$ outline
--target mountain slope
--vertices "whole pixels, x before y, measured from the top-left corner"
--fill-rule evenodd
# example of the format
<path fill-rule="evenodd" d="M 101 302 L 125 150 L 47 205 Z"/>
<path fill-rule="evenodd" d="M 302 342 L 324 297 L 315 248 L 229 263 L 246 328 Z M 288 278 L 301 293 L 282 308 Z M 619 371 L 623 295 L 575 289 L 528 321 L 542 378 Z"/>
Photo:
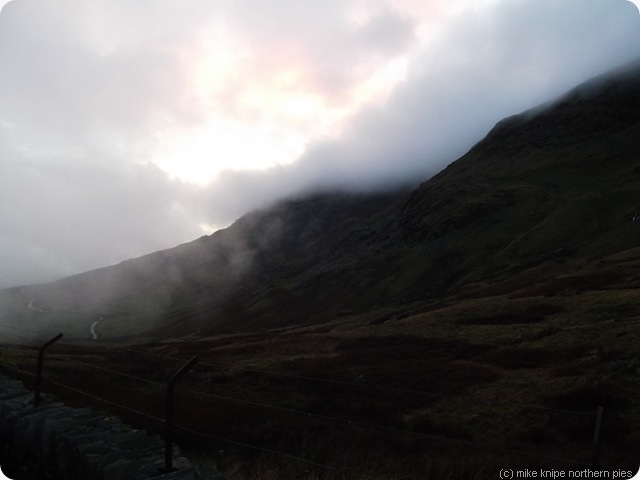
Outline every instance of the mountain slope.
<path fill-rule="evenodd" d="M 508 293 L 521 295 L 543 283 L 546 295 L 584 288 L 603 288 L 614 282 L 638 285 L 638 276 L 624 269 L 606 268 L 607 258 L 625 251 L 628 258 L 637 258 L 640 241 L 640 222 L 632 220 L 640 208 L 640 62 L 583 84 L 555 102 L 503 120 L 468 153 L 416 189 L 373 195 L 328 192 L 285 201 L 272 207 L 243 216 L 229 228 L 181 246 L 48 284 L 4 292 L 5 305 L 31 322 L 50 321 L 84 325 L 98 317 L 106 318 L 101 330 L 106 335 L 148 334 L 161 335 L 213 334 L 239 330 L 255 330 L 326 321 L 360 314 L 381 319 L 423 309 L 444 298 Z M 19 310 L 33 298 L 40 312 Z"/>
<path fill-rule="evenodd" d="M 617 76 L 598 79 L 579 87 L 545 110 L 529 112 L 502 121 L 466 155 L 415 191 L 406 202 L 400 222 L 402 233 L 414 242 L 447 240 L 449 252 L 457 250 L 464 254 L 461 270 L 479 269 L 475 277 L 485 278 L 489 273 L 529 268 L 544 261 L 599 258 L 638 245 L 640 225 L 631 221 L 640 208 L 640 70 L 635 63 L 632 68 Z"/>

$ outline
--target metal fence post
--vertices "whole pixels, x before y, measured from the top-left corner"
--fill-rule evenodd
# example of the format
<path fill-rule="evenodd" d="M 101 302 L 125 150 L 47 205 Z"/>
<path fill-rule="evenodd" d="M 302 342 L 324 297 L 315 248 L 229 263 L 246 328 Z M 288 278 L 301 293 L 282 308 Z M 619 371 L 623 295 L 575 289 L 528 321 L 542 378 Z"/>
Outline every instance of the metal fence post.
<path fill-rule="evenodd" d="M 33 405 L 36 407 L 40 404 L 40 396 L 42 375 L 43 367 L 44 353 L 47 348 L 64 336 L 60 333 L 40 347 L 38 357 L 37 369 L 36 374 L 36 381 L 34 399 Z"/>
<path fill-rule="evenodd" d="M 195 355 L 173 375 L 168 382 L 166 391 L 165 414 L 165 466 L 164 471 L 167 472 L 176 471 L 173 467 L 173 453 L 172 449 L 173 439 L 173 396 L 175 384 L 183 376 L 185 372 L 199 360 Z"/>
<path fill-rule="evenodd" d="M 604 407 L 599 405 L 597 412 L 596 424 L 595 427 L 593 440 L 592 453 L 589 465 L 591 469 L 596 470 L 600 468 L 599 459 L 600 437 Z"/>

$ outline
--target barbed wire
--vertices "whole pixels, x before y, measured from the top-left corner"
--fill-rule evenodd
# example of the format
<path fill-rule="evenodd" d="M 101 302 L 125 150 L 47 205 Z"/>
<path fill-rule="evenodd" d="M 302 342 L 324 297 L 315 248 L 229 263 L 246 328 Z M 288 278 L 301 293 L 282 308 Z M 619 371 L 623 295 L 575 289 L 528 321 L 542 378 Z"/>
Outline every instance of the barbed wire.
<path fill-rule="evenodd" d="M 214 394 L 190 390 L 185 391 L 215 398 L 248 404 L 254 406 L 287 412 L 296 414 L 310 418 L 314 418 L 336 422 L 365 428 L 391 432 L 434 440 L 443 441 L 457 444 L 501 451 L 505 453 L 533 456 L 542 459 L 551 460 L 582 465 L 587 465 L 583 462 L 541 455 L 530 452 L 485 444 L 471 441 L 446 437 L 420 432 L 413 431 L 399 428 L 373 424 L 355 420 L 351 420 L 284 407 L 267 404 Z"/>
<path fill-rule="evenodd" d="M 365 428 L 418 437 L 431 440 L 456 444 L 476 448 L 488 449 L 505 453 L 528 456 L 544 460 L 581 465 L 588 465 L 584 462 L 561 458 L 515 449 L 430 434 L 397 428 L 356 421 L 294 409 L 272 405 L 187 389 L 186 392 L 231 401 L 297 414 L 302 416 L 335 422 Z M 164 422 L 164 419 L 118 403 L 113 402 L 81 389 L 63 383 L 46 376 L 42 376 L 46 381 L 52 384 L 83 395 L 106 404 L 158 421 Z M 274 450 L 256 446 L 193 430 L 176 424 L 176 427 L 195 434 L 249 448 L 256 449 L 269 453 L 280 455 L 307 463 L 337 471 L 345 471 L 307 460 L 302 458 Z M 18 368 L 8 366 L 9 369 L 24 374 L 36 376 L 32 373 Z M 138 377 L 122 375 L 137 380 L 145 380 Z M 121 374 L 107 368 L 110 373 Z M 164 386 L 156 382 L 149 382 Z"/>
<path fill-rule="evenodd" d="M 109 373 L 122 377 L 155 385 L 157 386 L 166 387 L 166 383 L 162 383 L 152 380 L 137 376 L 113 370 L 108 368 L 95 365 L 85 362 L 81 361 L 71 358 L 67 355 L 57 355 L 57 358 L 62 358 L 66 361 Z"/>
<path fill-rule="evenodd" d="M 130 407 L 113 402 L 80 389 L 75 388 L 52 379 L 46 376 L 41 377 L 48 382 L 59 387 L 78 393 L 93 399 L 112 406 L 126 410 L 133 413 L 164 423 L 165 419 L 134 409 Z"/>
<path fill-rule="evenodd" d="M 29 376 L 36 377 L 36 374 L 16 367 L 4 364 L 0 364 L 0 368 L 12 370 L 21 374 Z"/>
<path fill-rule="evenodd" d="M 440 441 L 501 451 L 507 453 L 532 456 L 543 459 L 585 465 L 585 463 L 576 461 L 540 455 L 525 451 L 490 445 L 469 441 L 409 430 L 342 418 L 286 407 L 269 404 L 191 389 L 184 389 L 183 391 L 192 394 L 264 408 L 322 420 L 329 421 L 381 431 L 385 431 Z M 66 361 L 93 368 L 126 378 L 159 386 L 164 388 L 166 384 L 102 367 L 69 358 L 63 355 Z M 77 391 L 91 395 L 87 392 L 77 389 Z M 46 377 L 50 382 L 56 382 Z"/>
<path fill-rule="evenodd" d="M 445 400 L 456 400 L 468 402 L 479 403 L 477 399 L 470 396 L 453 395 L 449 395 L 412 389 L 390 387 L 381 385 L 377 385 L 366 383 L 360 383 L 338 380 L 304 376 L 269 371 L 239 366 L 232 366 L 199 360 L 199 365 L 209 366 L 216 368 L 232 368 L 237 370 L 296 380 L 309 381 L 342 386 L 346 386 L 372 389 L 389 392 L 408 394 L 420 395 L 438 398 Z M 540 410 L 566 414 L 595 417 L 598 413 L 592 412 L 555 408 L 536 405 L 506 402 L 484 401 L 483 404 L 490 406 L 500 406 L 536 410 Z M 119 350 L 185 363 L 187 359 L 133 349 L 114 346 L 96 345 L 103 348 Z"/>
<path fill-rule="evenodd" d="M 597 411 L 589 412 L 548 407 L 537 405 L 524 404 L 505 402 L 486 401 L 480 402 L 471 396 L 449 395 L 412 389 L 396 388 L 365 383 L 360 383 L 289 374 L 238 366 L 232 366 L 199 360 L 199 364 L 216 368 L 231 368 L 248 372 L 295 380 L 308 381 L 344 386 L 372 389 L 389 392 L 429 396 L 449 401 L 454 400 L 475 403 L 477 407 L 482 404 L 495 407 L 510 407 L 543 411 L 573 415 L 596 417 Z M 134 349 L 111 345 L 97 344 L 91 344 L 91 346 L 111 350 L 123 351 L 184 363 L 187 359 Z M 124 377 L 161 386 L 165 384 L 141 377 L 123 373 L 70 358 L 66 360 Z M 218 395 L 218 398 L 248 403 L 251 401 Z M 78 344 L 66 342 L 58 345 L 62 347 L 67 346 L 77 347 Z M 35 331 L 14 327 L 6 327 L 36 333 Z M 196 393 L 214 396 L 216 394 L 200 391 Z M 607 418 L 620 417 L 606 413 Z M 86 342 L 82 342 L 81 345 L 86 347 Z M 0 336 L 8 334 L 0 333 Z"/>
<path fill-rule="evenodd" d="M 201 392 L 188 390 L 189 392 L 227 400 L 238 401 L 260 407 L 270 408 L 324 420 L 329 420 L 356 426 L 413 436 L 476 448 L 488 449 L 505 453 L 521 455 L 557 462 L 586 466 L 586 462 L 577 461 L 520 450 L 484 444 L 476 442 L 446 437 L 373 424 L 306 412 L 299 410 L 248 401 Z M 345 473 L 346 469 L 341 469 L 316 462 L 283 452 L 238 441 L 202 432 L 178 424 L 173 427 L 192 434 L 242 447 L 253 449 L 295 460 L 304 463 L 336 472 Z M 55 380 L 47 376 L 42 378 L 51 384 L 85 396 L 102 403 L 160 422 L 164 423 L 164 419 L 106 399 L 86 391 Z M 34 375 L 33 373 L 17 368 L 8 366 L 9 369 L 27 375 Z M 364 479 L 368 477 L 357 477 Z"/>
<path fill-rule="evenodd" d="M 207 438 L 232 444 L 238 446 L 258 450 L 267 453 L 273 454 L 325 469 L 342 473 L 347 470 L 341 469 L 316 462 L 283 452 L 232 440 L 222 437 L 200 432 L 178 424 L 174 424 L 174 428 L 196 435 Z M 57 386 L 86 396 L 96 401 L 110 405 L 153 420 L 164 423 L 165 419 L 138 410 L 103 398 L 82 390 L 51 379 L 47 377 L 42 378 Z M 366 477 L 356 477 L 359 478 L 366 479 Z"/>
<path fill-rule="evenodd" d="M 586 463 L 519 450 L 430 434 L 336 417 L 232 397 L 197 390 L 185 389 L 189 393 L 229 401 L 301 415 L 306 417 L 335 422 L 366 428 L 420 437 L 432 440 L 457 444 L 477 448 L 489 449 L 512 454 L 531 456 L 541 459 L 586 466 Z M 298 380 L 313 381 L 351 386 L 371 388 L 402 393 L 411 393 L 437 396 L 448 399 L 469 399 L 469 397 L 443 395 L 407 389 L 400 389 L 383 386 L 293 375 L 241 367 L 231 367 L 251 372 Z M 177 425 L 176 427 L 194 434 L 244 447 L 256 449 L 266 452 L 279 455 L 321 467 L 343 472 L 345 470 L 309 461 L 296 456 L 256 446 L 193 430 L 186 427 Z M 52 384 L 86 396 L 95 400 L 159 421 L 165 421 L 160 418 L 120 404 L 115 403 L 98 396 L 47 377 L 42 377 Z M 56 356 L 70 362 L 110 373 L 121 377 L 165 387 L 163 383 L 74 359 L 63 353 Z M 133 349 L 101 345 L 95 345 L 102 348 L 119 350 L 182 362 L 186 359 Z M 570 414 L 593 415 L 591 413 L 537 406 L 505 403 L 493 404 L 532 408 Z M 36 376 L 31 372 L 7 365 L 2 366 L 22 375 Z M 217 368 L 230 368 L 224 365 L 207 362 L 200 362 L 200 364 Z M 33 333 L 38 333 L 30 330 L 0 324 L 1 327 Z M 5 333 L 0 335 L 23 339 L 22 337 Z M 60 346 L 77 346 L 72 344 L 61 344 Z"/>

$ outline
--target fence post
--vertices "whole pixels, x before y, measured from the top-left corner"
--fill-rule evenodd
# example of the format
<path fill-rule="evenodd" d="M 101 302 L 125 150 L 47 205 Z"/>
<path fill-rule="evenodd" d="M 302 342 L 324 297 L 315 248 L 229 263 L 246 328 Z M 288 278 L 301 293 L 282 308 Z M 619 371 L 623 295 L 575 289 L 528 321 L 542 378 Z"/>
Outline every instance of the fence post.
<path fill-rule="evenodd" d="M 64 336 L 60 333 L 40 347 L 38 357 L 37 367 L 36 374 L 36 381 L 34 399 L 33 406 L 36 407 L 40 404 L 40 396 L 42 375 L 43 367 L 44 353 L 47 348 Z"/>
<path fill-rule="evenodd" d="M 173 439 L 173 396 L 175 384 L 183 376 L 185 372 L 199 360 L 195 355 L 173 375 L 168 382 L 166 391 L 165 414 L 165 466 L 164 470 L 166 473 L 177 470 L 173 468 L 173 453 L 172 449 Z"/>
<path fill-rule="evenodd" d="M 595 427 L 593 440 L 592 453 L 589 465 L 591 469 L 597 470 L 600 468 L 599 459 L 600 437 L 604 407 L 599 405 L 597 412 L 596 424 Z"/>

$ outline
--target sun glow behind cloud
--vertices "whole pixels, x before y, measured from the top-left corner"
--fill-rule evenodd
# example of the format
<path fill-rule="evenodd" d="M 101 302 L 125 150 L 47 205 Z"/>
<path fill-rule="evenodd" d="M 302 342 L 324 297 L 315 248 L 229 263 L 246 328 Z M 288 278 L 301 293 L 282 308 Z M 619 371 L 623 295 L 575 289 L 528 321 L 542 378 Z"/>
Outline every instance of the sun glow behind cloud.
<path fill-rule="evenodd" d="M 151 162 L 173 177 L 191 183 L 204 185 L 216 179 L 221 172 L 232 170 L 263 170 L 292 163 L 298 159 L 309 145 L 323 139 L 339 135 L 350 118 L 365 105 L 382 103 L 397 84 L 405 78 L 410 59 L 406 53 L 356 65 L 349 82 L 332 90 L 315 78 L 314 61 L 295 49 L 285 49 L 279 52 L 276 45 L 269 53 L 269 58 L 260 58 L 266 54 L 222 26 L 217 25 L 200 33 L 197 45 L 186 55 L 189 83 L 185 86 L 197 110 L 198 123 L 188 127 L 173 125 L 156 132 L 154 139 L 143 148 L 143 162 Z"/>
<path fill-rule="evenodd" d="M 205 184 L 214 179 L 220 172 L 228 170 L 262 170 L 291 163 L 300 157 L 308 145 L 320 139 L 338 135 L 347 119 L 363 105 L 382 101 L 397 82 L 401 81 L 406 73 L 407 59 L 400 58 L 385 65 L 351 91 L 349 97 L 344 103 L 334 104 L 319 93 L 292 90 L 288 92 L 283 78 L 276 78 L 276 85 L 254 85 L 237 93 L 235 101 L 235 111 L 230 114 L 214 107 L 200 126 L 186 130 L 181 128 L 161 134 L 148 159 L 175 178 L 192 183 Z M 216 104 L 216 99 L 209 95 L 202 104 Z"/>
<path fill-rule="evenodd" d="M 304 151 L 304 138 L 276 125 L 249 125 L 223 118 L 211 118 L 204 126 L 173 139 L 158 147 L 158 151 L 153 160 L 160 168 L 174 177 L 187 182 L 204 185 L 216 177 L 220 172 L 228 170 L 261 170 L 278 165 L 282 165 L 294 160 Z"/>

